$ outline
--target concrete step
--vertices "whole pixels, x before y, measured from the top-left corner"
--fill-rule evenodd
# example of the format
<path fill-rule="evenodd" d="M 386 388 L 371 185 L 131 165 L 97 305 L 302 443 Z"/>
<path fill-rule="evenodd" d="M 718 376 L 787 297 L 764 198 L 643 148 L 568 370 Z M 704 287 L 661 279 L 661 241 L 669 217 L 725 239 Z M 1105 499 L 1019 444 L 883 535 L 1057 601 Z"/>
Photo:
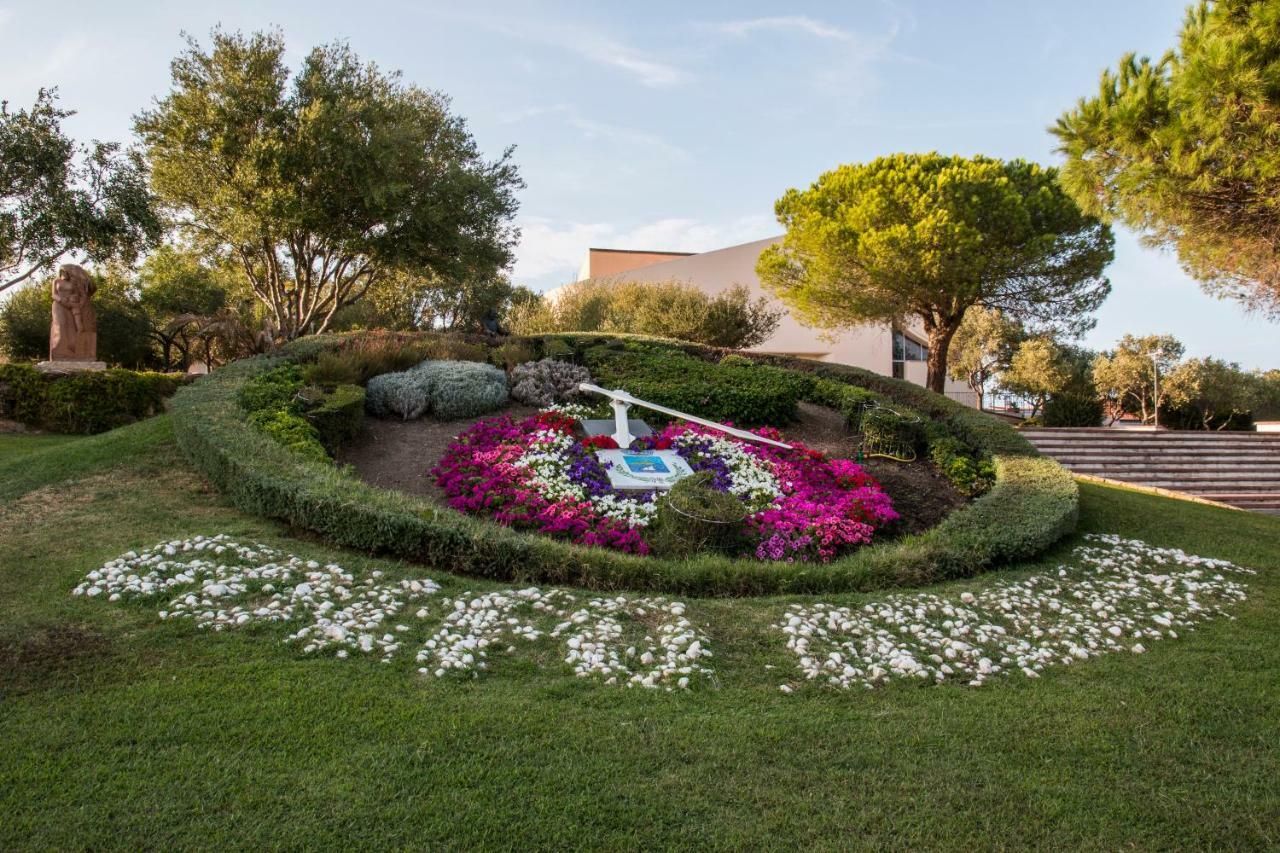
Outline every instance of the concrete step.
<path fill-rule="evenodd" d="M 1088 449 L 1103 449 L 1130 452 L 1171 452 L 1206 453 L 1221 452 L 1225 450 L 1258 453 L 1280 453 L 1280 443 L 1240 442 L 1201 442 L 1187 443 L 1056 440 L 1040 440 L 1032 439 L 1030 443 L 1039 448 L 1069 449 L 1073 448 Z"/>

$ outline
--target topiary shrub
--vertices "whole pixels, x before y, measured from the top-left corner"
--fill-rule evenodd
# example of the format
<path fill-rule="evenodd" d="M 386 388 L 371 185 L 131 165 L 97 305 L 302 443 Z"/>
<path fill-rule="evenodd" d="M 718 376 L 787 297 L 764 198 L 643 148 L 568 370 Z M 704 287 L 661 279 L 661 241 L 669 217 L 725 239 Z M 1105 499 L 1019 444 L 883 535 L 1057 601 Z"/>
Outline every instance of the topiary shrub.
<path fill-rule="evenodd" d="M 44 373 L 26 364 L 0 364 L 0 416 L 14 419 L 29 426 L 65 434 L 94 434 L 131 423 L 162 411 L 165 399 L 190 379 L 186 375 L 140 372 L 118 369 L 61 374 Z"/>
<path fill-rule="evenodd" d="M 734 554 L 742 551 L 745 540 L 743 523 L 746 513 L 743 502 L 733 495 L 711 487 L 713 476 L 710 472 L 701 472 L 678 481 L 658 503 L 656 517 L 645 536 L 655 554 L 666 557 L 686 558 L 707 553 Z"/>
<path fill-rule="evenodd" d="M 429 382 L 412 372 L 406 371 L 375 376 L 368 381 L 365 400 L 366 411 L 379 418 L 398 417 L 404 420 L 415 419 L 425 414 L 430 407 Z"/>
<path fill-rule="evenodd" d="M 316 430 L 308 421 L 298 415 L 286 410 L 263 409 L 251 413 L 248 418 L 248 422 L 291 451 L 311 460 L 328 462 L 329 458 Z"/>
<path fill-rule="evenodd" d="M 718 362 L 720 366 L 735 367 L 751 367 L 755 365 L 755 361 L 745 356 L 734 353 L 725 356 Z"/>
<path fill-rule="evenodd" d="M 532 362 L 538 359 L 537 349 L 532 343 L 524 340 L 508 340 L 492 349 L 489 354 L 489 361 L 495 365 L 507 370 L 514 370 L 517 366 L 527 362 Z"/>
<path fill-rule="evenodd" d="M 930 441 L 929 448 L 930 459 L 943 475 L 964 494 L 971 496 L 986 492 L 995 480 L 995 471 L 993 463 L 989 460 L 976 457 L 966 445 L 955 437 L 944 435 Z"/>
<path fill-rule="evenodd" d="M 568 402 L 580 395 L 579 384 L 591 381 L 590 371 L 583 367 L 554 359 L 546 358 L 539 361 L 531 361 L 518 365 L 511 373 L 511 398 L 527 405 L 543 408 L 552 404 Z"/>
<path fill-rule="evenodd" d="M 356 439 L 364 428 L 365 390 L 357 384 L 337 385 L 332 391 L 325 392 L 317 404 L 306 412 L 305 418 L 315 429 L 321 443 L 329 453 L 333 454 Z"/>

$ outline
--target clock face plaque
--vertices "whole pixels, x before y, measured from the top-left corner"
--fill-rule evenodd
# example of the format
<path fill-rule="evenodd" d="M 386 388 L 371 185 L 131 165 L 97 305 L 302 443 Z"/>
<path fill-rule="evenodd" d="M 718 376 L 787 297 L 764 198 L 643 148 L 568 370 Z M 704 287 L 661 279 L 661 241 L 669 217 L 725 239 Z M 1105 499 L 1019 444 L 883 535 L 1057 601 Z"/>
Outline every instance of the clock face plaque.
<path fill-rule="evenodd" d="M 667 490 L 680 479 L 693 473 L 687 462 L 672 450 L 629 451 L 609 449 L 597 451 L 597 456 L 605 466 L 612 486 L 616 489 L 627 491 Z"/>

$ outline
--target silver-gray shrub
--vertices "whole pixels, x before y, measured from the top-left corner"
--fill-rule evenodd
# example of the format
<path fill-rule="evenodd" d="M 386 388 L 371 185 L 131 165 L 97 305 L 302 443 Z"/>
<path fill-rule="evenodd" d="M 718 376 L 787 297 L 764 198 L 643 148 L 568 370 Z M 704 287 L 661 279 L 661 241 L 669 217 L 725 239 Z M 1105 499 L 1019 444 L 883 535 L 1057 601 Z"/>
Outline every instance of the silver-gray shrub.
<path fill-rule="evenodd" d="M 366 410 L 371 414 L 378 417 L 388 417 L 397 416 L 405 420 L 415 419 L 426 413 L 430 406 L 429 385 L 411 371 L 404 371 L 378 375 L 371 378 L 366 387 Z"/>
<path fill-rule="evenodd" d="M 474 417 L 502 408 L 508 400 L 508 382 L 504 371 L 490 364 L 465 361 L 426 361 L 409 371 L 428 382 L 431 414 L 435 419 L 446 420 Z"/>
<path fill-rule="evenodd" d="M 579 383 L 592 381 L 590 375 L 585 367 L 548 358 L 537 361 L 526 362 L 514 367 L 511 377 L 511 398 L 528 405 L 543 408 L 554 403 L 568 402 L 579 394 Z"/>
<path fill-rule="evenodd" d="M 426 361 L 406 371 L 379 375 L 370 379 L 366 389 L 366 410 L 377 417 L 399 416 L 407 421 L 429 413 L 432 417 L 443 420 L 473 417 L 499 409 L 508 401 L 508 388 L 506 376 L 502 370 L 491 365 L 474 362 L 442 361 Z"/>

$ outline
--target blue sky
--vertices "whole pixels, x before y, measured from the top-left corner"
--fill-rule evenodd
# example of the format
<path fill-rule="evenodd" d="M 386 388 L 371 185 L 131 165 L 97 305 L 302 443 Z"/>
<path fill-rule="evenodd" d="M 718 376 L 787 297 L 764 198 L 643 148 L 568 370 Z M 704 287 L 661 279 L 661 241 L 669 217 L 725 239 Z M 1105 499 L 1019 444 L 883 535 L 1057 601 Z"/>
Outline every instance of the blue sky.
<path fill-rule="evenodd" d="M 216 23 L 238 30 L 280 26 L 295 60 L 316 43 L 344 38 L 361 55 L 419 85 L 448 92 L 484 148 L 495 154 L 511 143 L 527 183 L 519 219 L 524 235 L 514 272 L 516 280 L 543 290 L 572 278 L 587 246 L 698 251 L 778 234 L 771 204 L 787 187 L 807 185 L 826 169 L 896 151 L 937 151 L 1057 161 L 1046 127 L 1078 98 L 1094 90 L 1100 71 L 1127 51 L 1157 55 L 1172 45 L 1186 6 L 1184 0 L 947 3 L 880 0 L 832 3 L 639 3 L 217 2 L 12 3 L 0 0 L 1 97 L 23 105 L 40 85 L 58 85 L 64 106 L 80 111 L 68 127 L 79 138 L 129 139 L 132 115 L 168 88 L 168 62 L 181 46 L 182 30 L 203 38 Z M 1175 334 L 1193 355 L 1217 355 L 1253 367 L 1280 367 L 1278 327 L 1204 295 L 1169 255 L 1140 247 L 1132 235 L 1120 232 L 1111 277 L 1115 288 L 1086 344 L 1104 348 L 1125 332 Z"/>

